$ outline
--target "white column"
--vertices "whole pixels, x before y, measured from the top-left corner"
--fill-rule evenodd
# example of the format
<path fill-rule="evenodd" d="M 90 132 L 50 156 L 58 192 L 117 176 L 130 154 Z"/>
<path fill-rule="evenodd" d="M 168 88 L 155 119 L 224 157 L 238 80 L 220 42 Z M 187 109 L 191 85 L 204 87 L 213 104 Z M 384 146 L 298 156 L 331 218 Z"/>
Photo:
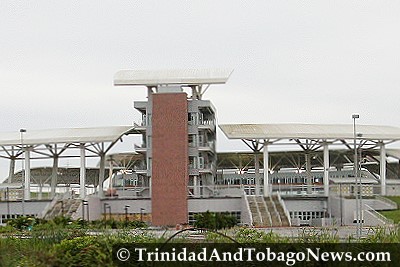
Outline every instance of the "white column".
<path fill-rule="evenodd" d="M 51 179 L 51 197 L 52 199 L 55 195 L 56 188 L 57 182 L 58 164 L 58 156 L 56 155 L 54 155 L 53 160 L 52 174 Z"/>
<path fill-rule="evenodd" d="M 24 196 L 25 200 L 30 200 L 30 177 L 31 179 L 30 170 L 30 151 L 29 147 L 26 147 L 25 150 L 24 154 L 25 158 L 25 169 L 24 174 L 25 172 L 24 189 Z"/>
<path fill-rule="evenodd" d="M 43 182 L 40 178 L 39 181 L 39 187 L 38 200 L 42 200 L 43 192 Z"/>
<path fill-rule="evenodd" d="M 327 142 L 326 142 L 324 143 L 323 144 L 323 148 L 324 166 L 324 174 L 323 178 L 324 190 L 324 194 L 325 196 L 329 196 L 329 167 L 330 169 L 329 160 L 329 147 Z"/>
<path fill-rule="evenodd" d="M 85 198 L 86 194 L 86 163 L 85 152 L 85 148 L 84 144 L 81 144 L 80 147 L 80 198 L 83 199 Z"/>
<path fill-rule="evenodd" d="M 258 196 L 260 195 L 260 184 L 259 163 L 259 157 L 258 152 L 255 152 L 255 195 Z"/>
<path fill-rule="evenodd" d="M 151 198 L 152 196 L 152 180 L 151 176 L 148 177 L 149 185 L 149 194 Z"/>
<path fill-rule="evenodd" d="M 380 171 L 381 189 L 381 195 L 385 196 L 386 194 L 386 152 L 385 145 L 384 143 L 380 143 Z"/>
<path fill-rule="evenodd" d="M 263 190 L 265 198 L 266 197 L 270 195 L 270 194 L 269 177 L 269 157 L 268 148 L 268 144 L 265 140 L 264 144 L 263 153 L 263 164 L 264 166 L 263 181 L 264 179 L 263 184 L 264 190 Z"/>
<path fill-rule="evenodd" d="M 109 191 L 112 197 L 113 195 L 113 161 L 111 156 L 110 155 L 110 160 L 109 164 L 110 162 L 109 171 L 109 189 L 110 189 Z"/>
<path fill-rule="evenodd" d="M 308 150 L 305 155 L 306 165 L 306 172 L 307 188 L 307 192 L 308 194 L 312 194 L 312 181 L 311 164 L 311 156 Z"/>
<path fill-rule="evenodd" d="M 103 185 L 105 173 L 105 154 L 103 153 L 101 153 L 100 158 L 99 175 L 99 190 L 98 195 L 99 197 L 103 197 L 104 195 L 103 189 Z"/>
<path fill-rule="evenodd" d="M 15 158 L 11 158 L 10 160 L 9 171 L 8 181 L 6 182 L 11 183 L 12 183 L 14 177 L 15 169 Z"/>
<path fill-rule="evenodd" d="M 198 197 L 199 195 L 198 179 L 198 176 L 196 175 L 194 176 L 193 177 L 193 192 L 195 197 Z"/>

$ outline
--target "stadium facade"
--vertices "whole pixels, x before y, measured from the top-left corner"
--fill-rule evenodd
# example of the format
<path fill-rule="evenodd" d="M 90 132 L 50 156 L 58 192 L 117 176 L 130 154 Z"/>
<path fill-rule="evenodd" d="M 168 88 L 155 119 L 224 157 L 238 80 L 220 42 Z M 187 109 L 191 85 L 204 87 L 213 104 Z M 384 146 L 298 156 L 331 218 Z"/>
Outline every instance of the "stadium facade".
<path fill-rule="evenodd" d="M 47 218 L 61 215 L 92 220 L 112 217 L 144 220 L 155 226 L 173 226 L 193 223 L 195 214 L 208 211 L 229 213 L 236 216 L 241 224 L 259 227 L 277 227 L 307 225 L 355 225 L 361 223 L 368 226 L 390 224 L 390 222 L 376 211 L 394 209 L 398 206 L 384 196 L 400 194 L 399 164 L 400 152 L 386 146 L 400 140 L 400 128 L 386 126 L 356 125 L 355 120 L 353 125 L 282 124 L 224 124 L 219 126 L 228 139 L 242 140 L 249 148 L 251 152 L 216 152 L 216 108 L 204 96 L 209 87 L 225 84 L 231 74 L 231 70 L 175 70 L 171 71 L 119 71 L 114 78 L 115 86 L 143 87 L 133 90 L 147 90 L 147 101 L 134 101 L 134 107 L 142 116 L 141 122 L 129 126 L 96 128 L 31 131 L 22 130 L 18 133 L 0 133 L 1 156 L 10 162 L 9 176 L 1 185 L 0 224 L 9 218 L 24 215 L 32 215 Z M 126 135 L 136 135 L 141 137 L 143 143 L 135 145 L 131 153 L 110 154 L 110 149 Z M 59 167 L 59 158 L 80 158 L 80 168 Z M 44 158 L 52 161 L 52 167 L 42 168 L 31 168 L 31 161 Z M 98 168 L 86 168 L 86 159 L 93 156 L 99 159 Z M 24 167 L 20 171 L 15 171 L 16 161 L 24 162 Z M 273 145 L 279 147 L 281 151 L 272 150 Z"/>

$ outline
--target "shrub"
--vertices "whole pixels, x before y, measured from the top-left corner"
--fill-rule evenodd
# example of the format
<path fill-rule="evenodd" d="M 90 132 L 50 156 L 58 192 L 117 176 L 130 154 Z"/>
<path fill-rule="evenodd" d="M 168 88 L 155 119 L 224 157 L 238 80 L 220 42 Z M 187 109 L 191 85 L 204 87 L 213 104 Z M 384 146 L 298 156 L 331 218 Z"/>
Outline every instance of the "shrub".
<path fill-rule="evenodd" d="M 215 230 L 234 227 L 237 223 L 236 221 L 236 217 L 228 214 L 226 213 L 217 213 L 206 211 L 208 212 L 197 214 L 195 216 L 195 220 L 194 226 L 198 228 L 203 228 Z"/>
<path fill-rule="evenodd" d="M 7 221 L 7 225 L 9 225 L 13 227 L 18 230 L 29 230 L 32 228 L 36 221 L 35 222 L 35 218 L 24 216 L 19 217 L 14 219 L 11 219 Z"/>
<path fill-rule="evenodd" d="M 55 261 L 51 264 L 55 266 L 112 266 L 112 259 L 111 255 L 112 245 L 111 243 L 107 242 L 107 237 L 86 236 L 82 236 L 67 240 L 63 240 L 58 244 L 55 245 L 52 251 L 52 260 Z"/>

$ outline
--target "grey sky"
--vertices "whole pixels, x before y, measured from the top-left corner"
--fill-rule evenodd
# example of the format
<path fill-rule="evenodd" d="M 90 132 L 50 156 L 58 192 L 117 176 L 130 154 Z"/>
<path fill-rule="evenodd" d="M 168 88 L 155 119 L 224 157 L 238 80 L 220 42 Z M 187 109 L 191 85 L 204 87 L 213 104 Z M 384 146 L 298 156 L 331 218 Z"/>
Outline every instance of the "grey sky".
<path fill-rule="evenodd" d="M 145 99 L 145 88 L 114 88 L 112 82 L 114 73 L 120 69 L 146 69 L 226 67 L 235 69 L 227 85 L 211 87 L 206 96 L 217 106 L 219 123 L 272 123 L 287 122 L 310 123 L 351 123 L 351 113 L 360 112 L 360 123 L 400 126 L 399 112 L 400 58 L 400 1 L 394 1 L 154 1 L 14 1 L 0 0 L 0 45 L 1 131 L 17 131 L 22 127 L 29 129 L 117 125 L 127 125 L 140 118 L 133 110 L 133 101 Z M 235 145 L 219 135 L 219 150 L 235 149 Z"/>

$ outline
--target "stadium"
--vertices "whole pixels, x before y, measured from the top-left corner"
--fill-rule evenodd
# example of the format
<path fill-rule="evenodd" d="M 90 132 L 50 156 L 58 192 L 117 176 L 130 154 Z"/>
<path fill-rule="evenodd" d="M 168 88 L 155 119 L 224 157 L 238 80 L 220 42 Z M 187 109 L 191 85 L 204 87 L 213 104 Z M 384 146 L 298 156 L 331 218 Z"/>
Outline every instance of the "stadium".
<path fill-rule="evenodd" d="M 97 220 L 104 218 L 142 220 L 153 226 L 166 227 L 193 224 L 196 214 L 207 212 L 228 213 L 237 217 L 239 224 L 255 227 L 336 226 L 373 226 L 393 224 L 378 211 L 397 209 L 397 204 L 385 197 L 400 195 L 400 150 L 393 148 L 400 139 L 400 127 L 357 124 L 358 115 L 353 114 L 353 124 L 260 124 L 217 124 L 216 108 L 205 96 L 207 90 L 212 90 L 213 85 L 224 85 L 232 74 L 232 70 L 208 69 L 204 70 L 176 70 L 154 71 L 124 70 L 115 73 L 114 86 L 128 86 L 135 90 L 147 90 L 147 100 L 135 100 L 134 107 L 141 115 L 141 122 L 126 126 L 40 130 L 31 131 L 26 129 L 15 132 L 0 133 L 0 157 L 9 164 L 9 173 L 0 187 L 0 225 L 8 219 L 26 215 L 49 219 L 59 216 L 68 216 L 74 219 Z M 218 126 L 229 140 L 241 140 L 249 149 L 245 152 L 216 152 L 217 132 Z M 128 136 L 138 136 L 142 141 L 138 144 L 131 144 L 132 151 L 128 153 L 111 152 L 116 145 Z M 79 167 L 61 166 L 61 159 L 77 159 L 80 163 Z M 48 160 L 52 167 L 31 167 L 34 160 Z M 86 167 L 89 159 L 98 161 L 97 168 Z"/>

